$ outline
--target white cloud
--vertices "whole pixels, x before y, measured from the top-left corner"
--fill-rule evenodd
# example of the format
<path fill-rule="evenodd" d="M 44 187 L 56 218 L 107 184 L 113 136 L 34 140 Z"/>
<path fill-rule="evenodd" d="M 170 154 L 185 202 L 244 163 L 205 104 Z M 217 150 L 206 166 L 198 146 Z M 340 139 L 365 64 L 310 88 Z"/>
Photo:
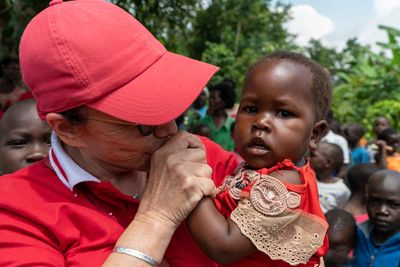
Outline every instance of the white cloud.
<path fill-rule="evenodd" d="M 312 38 L 319 39 L 333 32 L 335 28 L 334 24 L 330 18 L 318 13 L 312 6 L 308 5 L 301 4 L 292 6 L 290 12 L 292 19 L 286 25 L 289 32 L 297 35 L 296 42 L 297 44 L 302 46 L 307 45 L 308 41 Z"/>
<path fill-rule="evenodd" d="M 400 29 L 400 0 L 374 0 L 374 4 L 373 15 L 358 36 L 361 43 L 366 44 L 370 44 L 375 51 L 379 48 L 376 44 L 377 41 L 382 42 L 387 42 L 388 39 L 386 33 L 382 30 L 378 29 L 378 25 L 390 26 L 395 28 Z"/>
<path fill-rule="evenodd" d="M 394 9 L 399 8 L 400 8 L 400 1 L 398 0 L 374 0 L 373 7 L 374 5 L 374 16 L 375 14 L 376 18 L 380 18 L 385 17 L 385 16 L 390 14 Z"/>

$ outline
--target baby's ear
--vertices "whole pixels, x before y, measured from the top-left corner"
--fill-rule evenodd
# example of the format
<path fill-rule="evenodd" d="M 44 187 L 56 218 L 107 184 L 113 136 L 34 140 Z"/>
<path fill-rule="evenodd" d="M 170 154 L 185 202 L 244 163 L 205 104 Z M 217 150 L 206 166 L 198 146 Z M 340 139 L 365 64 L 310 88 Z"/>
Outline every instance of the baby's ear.
<path fill-rule="evenodd" d="M 321 120 L 317 122 L 314 125 L 310 142 L 309 146 L 311 150 L 315 150 L 316 149 L 318 144 L 328 128 L 328 124 L 325 120 Z"/>

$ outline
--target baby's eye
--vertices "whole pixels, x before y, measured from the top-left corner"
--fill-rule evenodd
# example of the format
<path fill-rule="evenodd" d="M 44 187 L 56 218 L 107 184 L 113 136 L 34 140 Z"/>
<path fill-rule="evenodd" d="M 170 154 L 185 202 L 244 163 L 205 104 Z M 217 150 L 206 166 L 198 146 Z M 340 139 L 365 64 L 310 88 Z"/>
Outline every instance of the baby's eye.
<path fill-rule="evenodd" d="M 257 113 L 257 108 L 254 106 L 247 106 L 242 109 L 247 113 L 249 113 L 253 114 Z"/>
<path fill-rule="evenodd" d="M 11 147 L 12 148 L 17 149 L 25 147 L 28 143 L 26 140 L 22 140 L 23 139 L 19 140 L 12 140 L 8 142 L 7 141 L 7 146 Z"/>
<path fill-rule="evenodd" d="M 281 118 L 288 118 L 293 116 L 293 114 L 291 112 L 283 110 L 281 110 L 277 112 L 276 115 Z"/>

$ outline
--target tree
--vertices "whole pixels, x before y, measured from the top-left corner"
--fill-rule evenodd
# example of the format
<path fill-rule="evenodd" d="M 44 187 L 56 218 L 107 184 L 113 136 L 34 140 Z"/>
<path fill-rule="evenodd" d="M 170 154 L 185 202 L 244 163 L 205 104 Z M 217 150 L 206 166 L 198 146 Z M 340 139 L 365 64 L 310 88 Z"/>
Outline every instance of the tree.
<path fill-rule="evenodd" d="M 48 1 L 38 0 L 0 0 L 0 59 L 6 56 L 17 57 L 18 53 L 18 46 L 21 34 L 28 23 L 33 17 L 35 15 L 42 10 L 48 5 Z"/>
<path fill-rule="evenodd" d="M 196 58 L 218 65 L 221 69 L 214 77 L 215 82 L 227 78 L 235 79 L 240 89 L 242 84 L 244 75 L 248 67 L 258 59 L 263 56 L 277 49 L 286 49 L 296 48 L 293 44 L 293 36 L 288 33 L 284 27 L 284 23 L 289 20 L 289 16 L 288 12 L 289 6 L 279 2 L 272 8 L 269 0 L 256 0 L 252 1 L 240 0 L 212 0 L 207 8 L 198 11 L 197 15 L 194 19 L 189 46 L 189 55 Z"/>
<path fill-rule="evenodd" d="M 400 105 L 396 104 L 400 101 L 400 67 L 399 63 L 400 57 L 400 45 L 398 41 L 400 37 L 400 31 L 384 26 L 379 27 L 387 32 L 389 39 L 388 43 L 382 43 L 378 44 L 388 53 L 376 53 L 369 49 L 362 48 L 362 53 L 356 54 L 357 58 L 349 63 L 351 67 L 345 70 L 338 72 L 338 76 L 343 80 L 334 90 L 334 99 L 333 108 L 340 121 L 349 122 L 363 122 L 368 129 L 371 129 L 374 118 L 371 116 L 384 116 L 391 120 L 395 127 L 399 127 L 396 121 L 399 121 Z"/>
<path fill-rule="evenodd" d="M 112 2 L 123 8 L 141 22 L 151 32 L 170 50 L 181 54 L 188 55 L 187 47 L 190 35 L 192 20 L 203 7 L 202 1 L 192 0 L 149 0 L 145 1 L 141 0 L 112 0 Z"/>

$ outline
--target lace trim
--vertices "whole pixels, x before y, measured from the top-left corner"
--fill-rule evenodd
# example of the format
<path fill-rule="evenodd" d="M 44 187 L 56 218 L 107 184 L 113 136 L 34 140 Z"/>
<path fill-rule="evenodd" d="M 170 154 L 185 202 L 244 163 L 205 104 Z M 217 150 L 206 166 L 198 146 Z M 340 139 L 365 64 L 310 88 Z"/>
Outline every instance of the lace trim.
<path fill-rule="evenodd" d="M 254 208 L 259 212 L 265 215 L 276 216 L 284 212 L 288 207 L 293 209 L 298 207 L 301 202 L 301 198 L 299 194 L 294 192 L 289 192 L 283 183 L 279 180 L 271 176 L 265 175 L 261 175 L 261 179 L 257 180 L 253 186 L 250 192 L 250 201 Z"/>
<path fill-rule="evenodd" d="M 241 194 L 243 188 L 254 182 L 260 178 L 260 174 L 256 171 L 242 168 L 238 168 L 234 174 L 226 177 L 223 183 L 220 187 L 217 188 L 217 194 L 218 194 L 227 190 L 229 190 L 230 193 L 233 199 L 238 200 L 240 200 L 240 192 Z"/>
<path fill-rule="evenodd" d="M 239 202 L 238 207 L 231 213 L 231 218 L 238 226 L 243 234 L 250 239 L 257 249 L 265 253 L 273 260 L 282 260 L 292 265 L 296 265 L 301 263 L 305 264 L 323 243 L 324 237 L 328 227 L 326 223 L 317 216 L 310 214 L 304 213 L 300 210 L 290 210 L 299 206 L 301 200 L 300 195 L 294 192 L 289 192 L 281 181 L 273 177 L 266 175 L 261 175 L 261 179 L 255 182 L 250 192 L 250 197 Z"/>

